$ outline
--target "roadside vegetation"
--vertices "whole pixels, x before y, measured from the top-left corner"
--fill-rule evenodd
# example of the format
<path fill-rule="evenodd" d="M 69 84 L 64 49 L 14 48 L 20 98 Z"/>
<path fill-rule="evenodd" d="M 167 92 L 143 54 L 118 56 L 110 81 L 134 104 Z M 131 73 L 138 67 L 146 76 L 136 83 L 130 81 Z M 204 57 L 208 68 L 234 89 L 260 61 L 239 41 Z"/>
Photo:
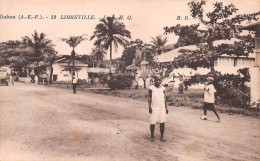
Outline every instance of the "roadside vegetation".
<path fill-rule="evenodd" d="M 193 89 L 191 88 L 186 91 L 185 92 L 180 94 L 178 88 L 171 87 L 167 87 L 166 94 L 168 105 L 178 107 L 186 107 L 194 109 L 202 109 L 203 103 L 203 90 L 201 89 Z M 99 94 L 113 96 L 117 97 L 126 98 L 132 99 L 140 101 L 147 102 L 148 98 L 148 89 L 144 89 L 142 88 L 136 89 L 132 88 L 125 90 L 120 89 L 118 90 L 112 90 L 108 88 L 108 87 L 101 84 L 92 85 L 88 83 L 76 86 L 79 91 L 94 93 Z M 216 99 L 216 109 L 222 113 L 236 114 L 240 114 L 244 116 L 250 116 L 259 117 L 259 109 L 245 108 L 239 108 L 231 103 L 235 101 L 231 99 Z M 54 83 L 52 84 L 48 84 L 47 86 L 60 88 L 72 90 L 72 85 L 67 83 L 60 84 Z"/>

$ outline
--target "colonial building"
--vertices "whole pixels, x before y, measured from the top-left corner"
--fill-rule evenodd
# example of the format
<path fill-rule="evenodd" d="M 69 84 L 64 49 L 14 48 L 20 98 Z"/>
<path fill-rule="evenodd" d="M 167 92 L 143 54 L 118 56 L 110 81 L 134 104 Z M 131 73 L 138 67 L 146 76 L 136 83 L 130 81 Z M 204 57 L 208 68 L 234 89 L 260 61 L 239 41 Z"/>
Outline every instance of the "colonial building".
<path fill-rule="evenodd" d="M 251 53 L 248 57 L 243 56 L 239 57 L 231 56 L 224 54 L 220 55 L 216 61 L 214 63 L 214 68 L 215 70 L 220 72 L 223 74 L 229 73 L 230 74 L 236 74 L 238 69 L 244 68 L 247 67 L 253 67 L 255 62 L 255 53 Z M 171 62 L 177 57 L 183 53 L 179 52 L 181 49 L 192 50 L 196 50 L 199 48 L 195 45 L 191 45 L 189 46 L 180 47 L 171 51 L 162 54 L 156 57 L 157 61 L 162 62 Z M 232 44 L 234 41 L 238 41 L 238 39 L 233 39 L 229 40 L 222 40 L 214 41 L 213 45 L 216 46 L 222 43 Z M 197 68 L 199 69 L 195 71 L 198 73 L 203 74 L 209 71 L 209 69 L 202 68 Z M 194 70 L 187 68 L 185 69 L 177 70 L 182 73 L 184 73 L 181 71 L 185 71 L 186 74 L 189 75 L 189 73 L 193 71 L 194 74 Z"/>
<path fill-rule="evenodd" d="M 53 81 L 62 82 L 70 82 L 72 79 L 72 74 L 70 71 L 72 68 L 72 62 L 69 56 L 62 56 L 56 60 L 55 61 L 52 66 L 53 70 L 52 79 Z M 76 75 L 78 79 L 85 80 L 88 82 L 90 78 L 92 78 L 97 77 L 100 73 L 103 74 L 107 74 L 109 73 L 109 69 L 107 68 L 100 68 L 88 67 L 88 64 L 80 60 L 76 59 L 75 61 Z M 50 76 L 51 70 L 51 66 L 49 65 L 45 66 L 42 66 L 41 71 L 41 72 L 46 74 L 47 80 L 48 81 Z M 112 68 L 112 73 L 114 73 L 115 68 Z"/>
<path fill-rule="evenodd" d="M 224 54 L 220 55 L 216 61 L 214 63 L 214 68 L 215 70 L 220 72 L 223 74 L 237 74 L 237 71 L 242 68 L 246 68 L 244 67 L 250 68 L 254 66 L 255 62 L 255 58 L 256 56 L 254 52 L 247 57 L 243 56 L 239 57 L 231 56 Z M 180 55 L 184 54 L 179 51 L 183 49 L 190 50 L 196 50 L 199 48 L 195 45 L 191 45 L 189 46 L 180 47 L 178 48 L 162 54 L 155 57 L 155 60 L 159 62 L 170 62 L 174 61 L 174 59 Z M 201 67 L 196 70 L 194 70 L 190 68 L 179 68 L 174 70 L 173 73 L 176 75 L 174 76 L 188 77 L 195 74 L 202 74 L 202 75 L 206 74 L 211 71 L 209 70 L 211 69 Z M 222 40 L 214 41 L 212 45 L 216 46 L 223 43 L 230 44 L 234 44 L 234 41 L 240 41 L 237 39 L 232 39 L 230 40 Z M 180 80 L 176 79 L 174 85 L 178 85 Z M 201 86 L 193 86 L 198 88 Z"/>
<path fill-rule="evenodd" d="M 70 59 L 69 57 L 66 57 L 59 59 L 54 62 L 52 66 L 53 68 L 53 81 L 71 81 L 72 77 L 70 70 L 71 67 L 72 69 L 72 64 Z M 87 80 L 88 78 L 88 72 L 87 70 L 88 66 L 89 65 L 81 61 L 77 60 L 75 60 L 75 66 L 77 70 L 77 75 L 78 79 L 83 79 Z M 49 76 L 51 67 L 49 66 L 47 66 L 46 68 L 46 72 Z"/>
<path fill-rule="evenodd" d="M 259 107 L 260 105 L 260 68 L 260 22 L 255 23 L 251 24 L 245 26 L 240 29 L 245 30 L 254 31 L 256 32 L 255 45 L 255 52 L 256 58 L 253 68 L 252 66 L 249 70 L 251 76 L 250 83 L 251 89 L 250 87 L 251 93 L 251 103 L 252 107 Z"/>

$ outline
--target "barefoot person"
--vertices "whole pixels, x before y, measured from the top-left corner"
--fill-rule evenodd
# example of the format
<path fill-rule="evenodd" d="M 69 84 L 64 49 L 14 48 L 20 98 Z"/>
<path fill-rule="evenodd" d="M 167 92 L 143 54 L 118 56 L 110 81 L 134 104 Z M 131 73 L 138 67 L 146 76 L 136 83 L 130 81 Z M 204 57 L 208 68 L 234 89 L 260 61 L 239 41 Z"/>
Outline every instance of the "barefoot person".
<path fill-rule="evenodd" d="M 201 117 L 202 120 L 207 120 L 207 110 L 212 110 L 214 112 L 218 119 L 217 122 L 220 122 L 221 121 L 219 116 L 216 110 L 214 105 L 215 101 L 215 96 L 214 94 L 216 91 L 213 84 L 214 78 L 212 77 L 208 77 L 207 80 L 207 82 L 204 88 L 204 103 L 203 107 L 204 111 L 204 116 Z"/>
<path fill-rule="evenodd" d="M 154 141 L 154 137 L 155 125 L 156 123 L 160 123 L 160 127 L 161 141 L 166 141 L 164 138 L 164 133 L 166 118 L 166 114 L 168 114 L 168 111 L 166 103 L 165 94 L 165 86 L 164 88 L 161 84 L 161 81 L 159 77 L 154 77 L 154 84 L 149 87 L 149 89 L 148 96 L 149 96 L 148 100 L 150 117 L 150 126 L 151 136 L 150 140 L 153 141 Z"/>

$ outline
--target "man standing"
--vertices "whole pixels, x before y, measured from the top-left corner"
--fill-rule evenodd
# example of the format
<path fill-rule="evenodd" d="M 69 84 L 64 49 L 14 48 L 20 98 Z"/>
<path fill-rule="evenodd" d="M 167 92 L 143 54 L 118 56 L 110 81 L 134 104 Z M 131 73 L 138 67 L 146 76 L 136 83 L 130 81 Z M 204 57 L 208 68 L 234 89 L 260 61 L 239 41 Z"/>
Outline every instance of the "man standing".
<path fill-rule="evenodd" d="M 76 92 L 77 80 L 75 74 L 72 79 L 73 91 L 74 95 Z"/>

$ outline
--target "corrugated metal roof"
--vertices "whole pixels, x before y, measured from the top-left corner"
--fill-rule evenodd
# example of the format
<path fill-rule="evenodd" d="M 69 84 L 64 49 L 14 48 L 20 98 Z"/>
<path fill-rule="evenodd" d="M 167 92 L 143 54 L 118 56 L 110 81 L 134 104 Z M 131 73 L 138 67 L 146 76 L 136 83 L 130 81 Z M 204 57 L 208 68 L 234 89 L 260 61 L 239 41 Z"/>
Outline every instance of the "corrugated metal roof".
<path fill-rule="evenodd" d="M 244 26 L 238 29 L 245 30 L 256 31 L 258 29 L 260 32 L 260 22 L 255 22 L 257 23 L 252 23 Z"/>
<path fill-rule="evenodd" d="M 188 46 L 180 47 L 176 49 L 170 51 L 154 57 L 155 61 L 162 62 L 171 62 L 177 57 L 182 54 L 184 53 L 178 52 L 183 49 L 188 50 L 197 50 L 199 49 L 198 46 L 194 45 L 190 45 Z M 223 43 L 230 44 L 234 44 L 235 41 L 240 41 L 239 39 L 233 38 L 230 40 L 217 40 L 213 42 L 213 46 L 217 46 Z M 248 58 L 255 58 L 255 53 L 251 53 L 253 54 L 249 54 Z M 230 56 L 226 54 L 224 54 L 220 56 L 230 57 L 234 57 L 235 56 Z M 247 56 L 241 56 L 245 58 Z"/>

